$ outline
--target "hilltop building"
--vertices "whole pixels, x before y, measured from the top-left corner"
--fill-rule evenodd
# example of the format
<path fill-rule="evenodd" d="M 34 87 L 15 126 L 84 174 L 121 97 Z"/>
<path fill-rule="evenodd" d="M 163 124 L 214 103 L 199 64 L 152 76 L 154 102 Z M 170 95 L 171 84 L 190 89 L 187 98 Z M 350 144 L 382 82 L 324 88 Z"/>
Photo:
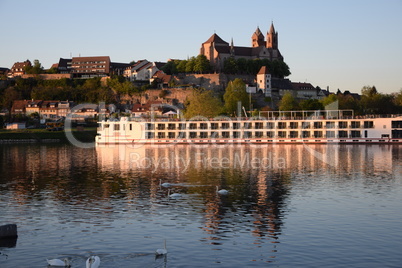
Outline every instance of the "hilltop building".
<path fill-rule="evenodd" d="M 25 74 L 25 68 L 28 66 L 32 66 L 31 62 L 28 60 L 27 60 L 23 62 L 15 62 L 12 67 L 10 72 L 8 74 L 9 78 L 20 76 L 23 76 L 21 75 Z"/>
<path fill-rule="evenodd" d="M 146 60 L 139 60 L 131 66 L 127 67 L 126 68 L 124 72 L 124 76 L 128 78 L 131 81 L 145 80 L 149 80 L 158 72 L 159 72 L 166 63 L 162 62 L 150 62 Z"/>
<path fill-rule="evenodd" d="M 234 46 L 233 38 L 230 44 L 222 39 L 215 33 L 205 42 L 201 44 L 200 54 L 205 55 L 210 62 L 214 69 L 218 72 L 222 71 L 225 60 L 229 58 L 229 57 L 251 59 L 257 59 L 255 58 L 274 60 L 279 60 L 283 61 L 283 57 L 279 51 L 278 42 L 278 33 L 275 29 L 272 22 L 270 29 L 267 33 L 265 38 L 258 26 L 256 30 L 252 35 L 251 40 L 251 47 L 246 47 Z"/>

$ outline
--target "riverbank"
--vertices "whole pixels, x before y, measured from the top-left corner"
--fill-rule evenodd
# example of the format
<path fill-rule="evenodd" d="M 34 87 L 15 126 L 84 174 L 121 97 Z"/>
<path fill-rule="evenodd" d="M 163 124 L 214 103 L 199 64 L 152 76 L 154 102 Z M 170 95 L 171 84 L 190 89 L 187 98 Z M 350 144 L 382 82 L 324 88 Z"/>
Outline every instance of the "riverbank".
<path fill-rule="evenodd" d="M 45 129 L 23 129 L 21 130 L 0 130 L 0 144 L 9 143 L 60 143 L 58 142 L 64 143 L 68 142 L 65 131 L 49 131 Z M 72 133 L 76 139 L 82 142 L 94 142 L 96 134 L 96 128 L 87 128 L 89 129 L 82 130 L 72 129 Z"/>

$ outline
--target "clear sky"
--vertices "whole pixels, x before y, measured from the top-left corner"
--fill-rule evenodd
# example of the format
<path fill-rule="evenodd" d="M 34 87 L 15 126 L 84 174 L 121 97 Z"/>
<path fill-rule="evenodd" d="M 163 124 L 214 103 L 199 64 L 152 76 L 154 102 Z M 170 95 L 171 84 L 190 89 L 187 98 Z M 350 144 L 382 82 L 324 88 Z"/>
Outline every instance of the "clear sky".
<path fill-rule="evenodd" d="M 181 59 L 198 55 L 201 44 L 215 32 L 223 39 L 229 43 L 232 37 L 236 46 L 250 46 L 252 34 L 258 25 L 264 34 L 268 31 L 272 20 L 279 35 L 279 48 L 292 73 L 289 77 L 293 82 L 309 82 L 324 89 L 329 85 L 331 92 L 340 89 L 359 93 L 364 85 L 375 85 L 380 92 L 387 93 L 399 91 L 402 87 L 402 0 L 333 0 L 329 1 L 317 0 L 255 0 L 243 1 L 213 0 L 196 1 L 186 0 L 154 1 L 52 0 L 0 0 L 0 16 L 2 23 L 0 42 L 0 67 L 12 68 L 13 62 L 38 59 L 45 68 L 50 68 L 51 64 L 57 63 L 60 57 L 67 58 L 74 56 L 110 56 L 113 62 L 129 62 L 133 60 L 146 59 L 153 61 L 165 61 L 170 58 Z"/>

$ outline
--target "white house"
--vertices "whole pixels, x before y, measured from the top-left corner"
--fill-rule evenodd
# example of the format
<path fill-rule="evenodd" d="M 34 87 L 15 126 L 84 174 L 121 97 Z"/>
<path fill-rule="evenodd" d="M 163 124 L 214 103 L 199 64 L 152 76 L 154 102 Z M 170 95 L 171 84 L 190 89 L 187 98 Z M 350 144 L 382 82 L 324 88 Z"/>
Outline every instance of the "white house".
<path fill-rule="evenodd" d="M 267 67 L 263 65 L 257 75 L 257 91 L 262 90 L 263 93 L 268 97 L 272 97 L 272 78 L 270 73 L 269 72 Z"/>

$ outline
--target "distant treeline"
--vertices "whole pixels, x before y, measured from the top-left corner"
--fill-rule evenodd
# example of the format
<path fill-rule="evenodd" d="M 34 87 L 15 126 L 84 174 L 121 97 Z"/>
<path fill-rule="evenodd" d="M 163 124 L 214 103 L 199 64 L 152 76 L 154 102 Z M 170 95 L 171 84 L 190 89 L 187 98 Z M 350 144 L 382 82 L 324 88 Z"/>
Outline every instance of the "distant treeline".
<path fill-rule="evenodd" d="M 283 78 L 289 76 L 291 73 L 288 66 L 285 62 L 277 60 L 271 61 L 267 59 L 249 59 L 241 58 L 237 59 L 230 57 L 225 60 L 222 72 L 226 74 L 241 74 L 256 75 L 262 66 L 267 66 L 269 71 L 273 77 Z M 166 74 L 193 73 L 209 73 L 213 71 L 213 69 L 208 59 L 203 55 L 199 55 L 196 57 L 192 57 L 187 60 L 172 60 L 167 63 L 162 69 Z"/>

